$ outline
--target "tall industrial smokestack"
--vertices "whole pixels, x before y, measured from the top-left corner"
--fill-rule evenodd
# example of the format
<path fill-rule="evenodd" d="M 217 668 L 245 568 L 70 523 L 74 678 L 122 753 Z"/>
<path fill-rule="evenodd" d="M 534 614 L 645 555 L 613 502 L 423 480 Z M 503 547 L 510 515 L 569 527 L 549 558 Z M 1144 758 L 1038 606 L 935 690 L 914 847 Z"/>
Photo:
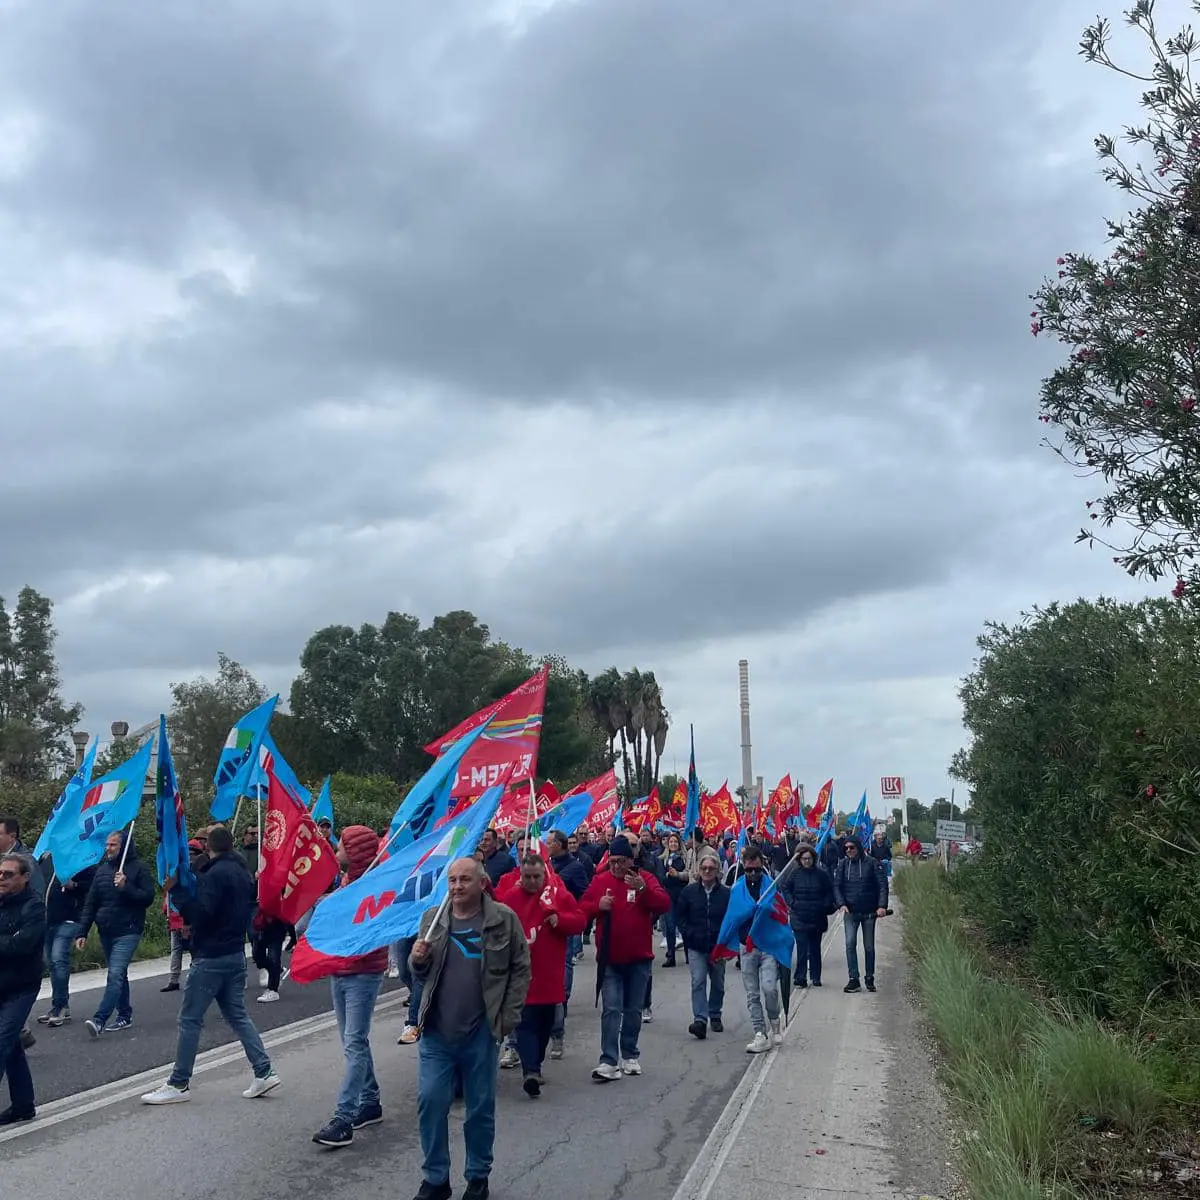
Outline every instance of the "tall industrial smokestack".
<path fill-rule="evenodd" d="M 753 800 L 755 783 L 752 762 L 750 721 L 749 682 L 748 660 L 742 659 L 738 663 L 739 673 L 740 721 L 741 729 L 742 786 L 747 800 Z"/>

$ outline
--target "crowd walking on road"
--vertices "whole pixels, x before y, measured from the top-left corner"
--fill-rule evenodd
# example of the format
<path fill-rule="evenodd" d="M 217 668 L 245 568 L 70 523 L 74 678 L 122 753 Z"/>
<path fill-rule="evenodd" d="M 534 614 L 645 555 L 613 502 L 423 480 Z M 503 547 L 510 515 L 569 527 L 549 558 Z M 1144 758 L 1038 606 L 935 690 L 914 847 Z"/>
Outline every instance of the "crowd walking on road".
<path fill-rule="evenodd" d="M 498 1071 L 519 1068 L 525 1098 L 542 1098 L 547 1060 L 560 1060 L 584 1011 L 576 969 L 593 943 L 600 1050 L 590 1078 L 600 1085 L 643 1075 L 642 1028 L 653 1016 L 653 970 L 675 968 L 681 951 L 690 981 L 691 1022 L 679 1034 L 701 1041 L 725 1033 L 728 963 L 736 967 L 752 1036 L 745 1051 L 763 1055 L 782 1043 L 790 990 L 823 986 L 822 947 L 832 919 L 840 916 L 845 936 L 846 993 L 876 989 L 875 926 L 888 911 L 891 846 L 882 838 L 824 837 L 806 829 L 775 838 L 751 829 L 737 841 L 644 829 L 636 837 L 612 825 L 596 831 L 551 832 L 544 842 L 490 828 L 474 853 L 448 864 L 444 901 L 425 910 L 415 936 L 338 960 L 328 981 L 345 1067 L 326 1122 L 311 1139 L 328 1150 L 352 1146 L 356 1133 L 382 1123 L 385 1115 L 371 1040 L 373 1014 L 385 977 L 402 981 L 409 1006 L 401 1046 L 416 1046 L 418 1122 L 423 1165 L 417 1200 L 444 1200 L 451 1195 L 450 1112 L 462 1102 L 468 1200 L 487 1197 L 495 1150 Z M 65 881 L 57 878 L 51 856 L 36 862 L 22 846 L 0 855 L 0 1057 L 10 1097 L 0 1125 L 34 1120 L 37 1112 L 27 1037 L 23 1037 L 47 969 L 52 993 L 38 1024 L 56 1031 L 71 1022 L 71 947 L 84 948 L 94 929 L 108 972 L 93 1012 L 82 1024 L 91 1038 L 105 1042 L 134 1023 L 128 972 L 158 892 L 127 831 L 109 835 L 101 862 Z M 150 1107 L 189 1101 L 201 1031 L 214 1004 L 242 1047 L 252 1073 L 242 1096 L 252 1101 L 275 1094 L 281 1083 L 247 1005 L 247 944 L 264 1003 L 279 1002 L 284 959 L 296 940 L 296 927 L 260 907 L 258 836 L 235 840 L 230 828 L 217 823 L 190 840 L 190 886 L 168 876 L 162 900 L 172 931 L 166 991 L 181 993 L 175 1063 L 166 1080 L 141 1098 Z M 363 825 L 349 825 L 327 843 L 339 871 L 327 895 L 355 882 L 378 861 L 384 837 Z M 790 938 L 786 954 L 762 948 L 751 935 L 752 920 L 770 890 Z"/>

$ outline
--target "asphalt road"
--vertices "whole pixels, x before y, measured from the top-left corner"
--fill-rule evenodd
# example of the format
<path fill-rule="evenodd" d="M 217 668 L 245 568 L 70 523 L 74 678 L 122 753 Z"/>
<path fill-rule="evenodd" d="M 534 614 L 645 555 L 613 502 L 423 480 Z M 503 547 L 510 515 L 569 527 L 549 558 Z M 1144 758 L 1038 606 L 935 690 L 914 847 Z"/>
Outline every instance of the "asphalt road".
<path fill-rule="evenodd" d="M 28 1052 L 39 1105 L 171 1062 L 174 1056 L 181 992 L 163 994 L 159 990 L 167 980 L 163 976 L 131 982 L 134 1023 L 128 1031 L 91 1038 L 82 1022 L 92 1014 L 102 994 L 98 989 L 72 995 L 72 1023 L 53 1030 L 32 1023 L 38 1044 Z M 248 962 L 247 1006 L 260 1032 L 331 1011 L 329 985 L 324 981 L 302 987 L 285 979 L 279 1002 L 258 1005 L 257 970 Z M 200 1042 L 201 1052 L 230 1041 L 230 1032 L 213 1006 Z M 385 980 L 383 995 L 399 986 L 398 981 Z M 38 1015 L 50 1006 L 41 1000 L 33 1011 Z"/>
<path fill-rule="evenodd" d="M 396 1045 L 404 1009 L 383 997 L 373 1039 L 386 1116 L 385 1124 L 359 1134 L 353 1147 L 333 1153 L 311 1144 L 311 1134 L 329 1117 L 343 1066 L 335 1032 L 318 1020 L 293 1031 L 279 1028 L 265 1036 L 284 1086 L 264 1100 L 246 1101 L 239 1096 L 250 1075 L 238 1047 L 209 1061 L 194 1079 L 191 1103 L 162 1109 L 140 1106 L 136 1095 L 162 1080 L 153 1069 L 171 1061 L 178 996 L 157 993 L 161 980 L 135 984 L 135 1031 L 92 1042 L 80 1024 L 41 1033 L 33 1064 L 42 1107 L 38 1122 L 0 1134 L 5 1184 L 14 1194 L 37 1194 L 51 1178 L 57 1193 L 78 1183 L 92 1200 L 170 1194 L 175 1199 L 252 1194 L 258 1200 L 285 1200 L 333 1193 L 401 1200 L 415 1192 L 420 1180 L 415 1095 L 417 1050 Z M 643 1076 L 598 1086 L 589 1077 L 598 1055 L 598 1012 L 591 1007 L 591 961 L 580 967 L 578 1002 L 568 1026 L 567 1056 L 546 1066 L 547 1087 L 540 1100 L 531 1100 L 520 1091 L 519 1072 L 501 1072 L 493 1195 L 535 1200 L 607 1200 L 669 1198 L 692 1164 L 751 1060 L 744 1050 L 750 1031 L 738 972 L 729 967 L 725 1033 L 697 1042 L 685 1032 L 690 1018 L 687 971 L 655 969 L 655 1022 L 642 1030 Z M 327 1008 L 327 990 L 319 985 L 304 990 L 286 985 L 285 1000 L 256 1012 L 266 1029 Z M 451 1115 L 456 1193 L 462 1172 L 460 1114 Z M 205 1044 L 229 1043 L 229 1034 L 214 1012 Z M 102 1090 L 84 1098 L 77 1093 L 107 1083 Z M 113 1082 L 145 1070 L 145 1079 Z"/>

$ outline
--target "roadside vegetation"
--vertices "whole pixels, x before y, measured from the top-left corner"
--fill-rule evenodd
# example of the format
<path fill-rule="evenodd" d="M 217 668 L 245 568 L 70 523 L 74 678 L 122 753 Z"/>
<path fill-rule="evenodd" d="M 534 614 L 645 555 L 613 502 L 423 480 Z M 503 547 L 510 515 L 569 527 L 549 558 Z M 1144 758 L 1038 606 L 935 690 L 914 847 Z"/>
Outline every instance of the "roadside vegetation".
<path fill-rule="evenodd" d="M 1178 1063 L 1151 1042 L 1051 995 L 1021 973 L 1019 961 L 994 955 L 978 929 L 966 921 L 959 892 L 939 865 L 923 864 L 898 870 L 895 885 L 904 907 L 904 944 L 914 960 L 913 974 L 918 997 L 944 1053 L 944 1078 L 963 1117 L 962 1165 L 974 1200 L 1074 1200 L 1097 1196 L 1123 1197 L 1200 1195 L 1200 1149 L 1195 1140 L 1197 1109 L 1190 1083 L 1181 1080 Z"/>

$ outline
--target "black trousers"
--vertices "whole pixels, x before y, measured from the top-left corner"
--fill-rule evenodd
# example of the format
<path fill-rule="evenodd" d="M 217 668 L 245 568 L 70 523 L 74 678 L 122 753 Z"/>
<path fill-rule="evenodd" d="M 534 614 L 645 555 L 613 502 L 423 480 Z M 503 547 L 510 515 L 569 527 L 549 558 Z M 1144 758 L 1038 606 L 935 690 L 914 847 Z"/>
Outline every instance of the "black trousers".
<path fill-rule="evenodd" d="M 279 989 L 282 971 L 281 961 L 283 944 L 287 936 L 286 926 L 278 925 L 262 931 L 254 931 L 252 938 L 252 953 L 255 966 L 268 972 L 268 989 L 274 991 Z"/>
<path fill-rule="evenodd" d="M 528 1004 L 524 1006 L 521 1020 L 515 1032 L 517 1048 L 521 1061 L 523 1074 L 535 1074 L 540 1073 L 554 1023 L 556 1004 Z"/>

